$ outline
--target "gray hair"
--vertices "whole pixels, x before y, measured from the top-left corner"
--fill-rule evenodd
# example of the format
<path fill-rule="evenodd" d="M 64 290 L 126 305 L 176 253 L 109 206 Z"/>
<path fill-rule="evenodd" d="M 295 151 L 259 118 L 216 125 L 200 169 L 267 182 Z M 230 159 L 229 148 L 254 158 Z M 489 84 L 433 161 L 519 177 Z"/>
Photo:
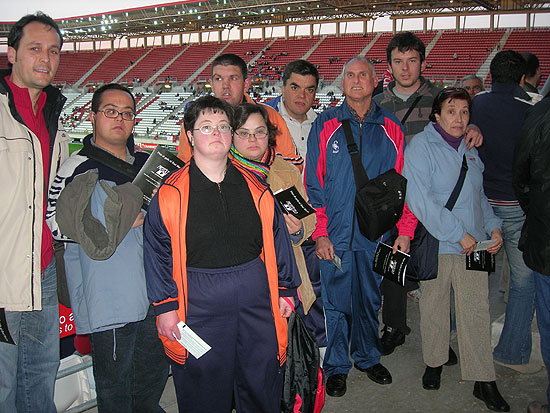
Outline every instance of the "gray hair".
<path fill-rule="evenodd" d="M 359 55 L 352 57 L 344 63 L 341 75 L 344 76 L 347 66 L 351 63 L 357 61 L 364 62 L 368 64 L 371 70 L 372 76 L 374 77 L 376 76 L 376 72 L 374 66 L 371 61 L 371 60 L 363 56 Z"/>
<path fill-rule="evenodd" d="M 481 84 L 483 88 L 483 80 L 479 77 L 476 75 L 472 74 L 470 75 L 465 76 L 460 80 L 459 87 L 463 87 L 465 81 L 470 80 L 478 80 Z"/>

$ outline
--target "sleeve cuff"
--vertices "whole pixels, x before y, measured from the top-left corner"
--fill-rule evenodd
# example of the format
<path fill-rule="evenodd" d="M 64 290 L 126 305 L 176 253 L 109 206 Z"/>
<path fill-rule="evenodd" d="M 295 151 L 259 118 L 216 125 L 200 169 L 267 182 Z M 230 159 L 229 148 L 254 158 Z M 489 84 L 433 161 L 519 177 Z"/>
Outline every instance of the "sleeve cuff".
<path fill-rule="evenodd" d="M 153 304 L 153 306 L 154 312 L 156 316 L 171 311 L 180 309 L 179 308 L 179 304 L 177 300 L 166 302 L 157 305 Z"/>
<path fill-rule="evenodd" d="M 279 289 L 279 297 L 295 297 L 297 293 L 297 289 L 295 288 L 286 288 L 284 289 Z"/>

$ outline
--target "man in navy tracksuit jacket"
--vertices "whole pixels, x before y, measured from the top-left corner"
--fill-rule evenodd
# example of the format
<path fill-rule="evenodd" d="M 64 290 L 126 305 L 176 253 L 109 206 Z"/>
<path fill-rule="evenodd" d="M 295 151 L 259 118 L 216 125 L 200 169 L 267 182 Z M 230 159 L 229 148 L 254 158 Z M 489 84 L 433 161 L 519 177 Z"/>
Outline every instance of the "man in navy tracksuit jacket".
<path fill-rule="evenodd" d="M 91 342 L 93 367 L 99 412 L 161 411 L 159 403 L 167 379 L 169 367 L 156 331 L 156 319 L 147 297 L 143 256 L 143 214 L 140 210 L 143 196 L 139 189 L 130 185 L 132 178 L 120 171 L 131 169 L 136 172 L 143 166 L 149 156 L 144 152 L 135 152 L 132 132 L 135 120 L 135 100 L 129 90 L 117 84 L 107 84 L 96 90 L 92 100 L 90 116 L 94 133 L 83 138 L 84 147 L 62 164 L 50 190 L 46 217 L 54 238 L 67 243 L 64 257 L 68 286 L 77 334 L 88 334 Z"/>
<path fill-rule="evenodd" d="M 368 377 L 379 384 L 390 384 L 392 379 L 387 369 L 380 364 L 381 346 L 378 330 L 378 310 L 380 306 L 380 276 L 372 271 L 372 262 L 377 244 L 368 240 L 360 233 L 354 213 L 354 201 L 356 190 L 352 166 L 341 121 L 349 118 L 354 138 L 358 146 L 362 162 L 370 179 L 394 168 L 400 173 L 403 165 L 404 134 L 400 123 L 394 115 L 372 102 L 372 93 L 377 83 L 374 70 L 369 61 L 361 57 L 356 57 L 345 63 L 342 83 L 346 98 L 341 106 L 327 110 L 318 116 L 309 134 L 305 179 L 310 203 L 316 209 L 317 225 L 313 237 L 316 243 L 316 256 L 321 259 L 322 288 L 327 328 L 327 348 L 323 365 L 327 374 L 327 394 L 337 397 L 345 394 L 347 375 L 351 367 L 350 354 L 358 369 L 367 373 Z M 404 214 L 398 224 L 399 234 L 395 246 L 408 253 L 410 240 L 416 226 L 416 219 L 405 206 Z M 338 270 L 332 261 L 335 255 L 340 257 L 343 271 Z"/>

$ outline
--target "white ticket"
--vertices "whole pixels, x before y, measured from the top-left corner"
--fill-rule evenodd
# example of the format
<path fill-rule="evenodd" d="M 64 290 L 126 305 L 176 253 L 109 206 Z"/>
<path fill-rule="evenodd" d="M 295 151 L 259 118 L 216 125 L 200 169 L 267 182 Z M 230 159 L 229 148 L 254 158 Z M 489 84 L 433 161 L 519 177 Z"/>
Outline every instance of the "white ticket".
<path fill-rule="evenodd" d="M 211 349 L 211 346 L 209 345 L 202 339 L 187 325 L 181 320 L 177 325 L 179 329 L 181 338 L 177 339 L 176 335 L 173 334 L 177 341 L 193 355 L 197 359 L 198 359 Z"/>

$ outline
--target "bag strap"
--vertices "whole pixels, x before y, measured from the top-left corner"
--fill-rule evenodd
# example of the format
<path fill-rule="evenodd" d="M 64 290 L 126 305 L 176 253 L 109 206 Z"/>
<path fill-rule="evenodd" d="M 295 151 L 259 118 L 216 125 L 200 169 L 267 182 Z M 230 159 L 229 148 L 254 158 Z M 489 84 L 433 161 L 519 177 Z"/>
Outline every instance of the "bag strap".
<path fill-rule="evenodd" d="M 404 127 L 404 125 L 407 120 L 409 116 L 420 100 L 421 100 L 422 96 L 420 95 L 421 96 L 417 96 L 415 100 L 413 102 L 404 116 L 401 121 L 401 123 Z"/>
<path fill-rule="evenodd" d="M 88 145 L 79 151 L 79 155 L 86 156 L 95 160 L 102 164 L 107 166 L 116 171 L 132 179 L 133 180 L 139 172 L 139 168 L 136 167 L 111 154 L 106 151 L 96 147 L 92 145 Z"/>
<path fill-rule="evenodd" d="M 466 157 L 465 153 L 463 156 L 463 160 L 459 177 L 457 182 L 445 206 L 446 209 L 452 210 L 457 200 L 463 186 L 468 168 Z"/>
<path fill-rule="evenodd" d="M 347 148 L 351 158 L 353 168 L 354 176 L 355 181 L 357 189 L 362 188 L 369 180 L 368 176 L 360 160 L 358 147 L 354 140 L 349 119 L 343 119 L 341 121 L 344 131 L 347 143 Z"/>
<path fill-rule="evenodd" d="M 295 307 L 291 300 L 287 297 L 280 297 L 284 299 L 283 300 L 287 302 L 291 308 L 294 313 L 295 311 Z"/>

